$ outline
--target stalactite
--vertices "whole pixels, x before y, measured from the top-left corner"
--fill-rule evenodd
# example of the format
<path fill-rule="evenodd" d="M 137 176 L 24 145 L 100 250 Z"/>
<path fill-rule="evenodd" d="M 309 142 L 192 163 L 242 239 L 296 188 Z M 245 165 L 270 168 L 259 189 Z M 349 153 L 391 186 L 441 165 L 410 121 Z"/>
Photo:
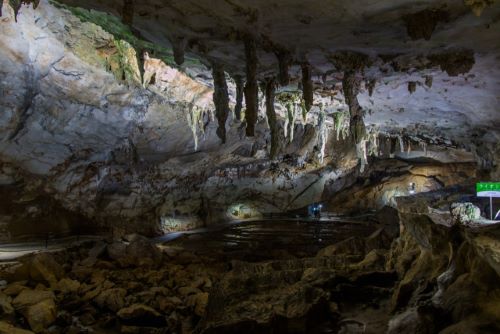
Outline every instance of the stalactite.
<path fill-rule="evenodd" d="M 289 120 L 287 115 L 286 115 L 285 120 L 283 126 L 284 138 L 287 139 L 288 137 L 288 128 Z M 287 113 L 288 115 L 288 107 L 287 109 Z"/>
<path fill-rule="evenodd" d="M 305 101 L 302 99 L 300 104 L 301 112 L 302 110 L 302 115 L 301 124 L 305 126 L 307 122 L 307 117 L 308 111 L 305 105 Z"/>
<path fill-rule="evenodd" d="M 171 42 L 173 50 L 174 58 L 175 63 L 180 66 L 184 63 L 185 59 L 185 51 L 187 44 L 187 39 L 183 37 L 177 36 L 173 36 L 175 37 L 171 38 Z"/>
<path fill-rule="evenodd" d="M 338 141 L 341 136 L 342 140 L 343 140 L 348 137 L 349 131 L 349 121 L 348 112 L 344 112 L 340 111 L 334 114 L 334 118 L 336 134 L 336 140 Z"/>
<path fill-rule="evenodd" d="M 419 144 L 420 147 L 423 151 L 425 156 L 426 154 L 427 156 L 427 143 L 423 142 L 425 141 L 420 141 Z"/>
<path fill-rule="evenodd" d="M 33 4 L 33 9 L 37 8 L 40 2 L 40 0 L 9 0 L 8 2 L 14 11 L 14 16 L 16 23 L 17 21 L 17 17 L 20 9 L 23 4 L 26 5 Z M 3 4 L 2 6 L 3 0 L 1 4 L 0 2 L 0 18 L 2 15 L 2 10 Z"/>
<path fill-rule="evenodd" d="M 270 159 L 275 159 L 280 149 L 279 135 L 279 131 L 276 117 L 275 106 L 275 92 L 276 86 L 275 79 L 273 78 L 267 80 L 266 85 L 266 100 L 266 112 L 270 130 L 271 136 L 271 140 Z"/>
<path fill-rule="evenodd" d="M 241 114 L 243 104 L 244 90 L 244 81 L 242 77 L 238 75 L 234 77 L 234 78 L 236 85 L 236 102 L 234 110 L 236 120 L 239 121 L 242 119 Z"/>
<path fill-rule="evenodd" d="M 309 63 L 304 63 L 301 65 L 302 71 L 302 80 L 303 98 L 305 102 L 305 106 L 307 111 L 310 111 L 313 105 L 314 95 L 314 91 L 312 79 L 311 66 Z"/>
<path fill-rule="evenodd" d="M 366 134 L 365 124 L 363 118 L 363 111 L 358 101 L 357 96 L 359 91 L 360 83 L 356 76 L 355 71 L 349 70 L 344 72 L 344 77 L 342 82 L 345 99 L 350 111 L 350 130 L 356 143 L 360 143 L 364 138 Z"/>
<path fill-rule="evenodd" d="M 399 136 L 397 137 L 399 141 L 400 151 L 402 153 L 404 153 L 404 144 L 403 137 L 401 135 L 397 135 Z"/>
<path fill-rule="evenodd" d="M 318 122 L 317 126 L 318 132 L 317 142 L 319 147 L 319 151 L 318 158 L 320 163 L 323 164 L 325 155 L 326 144 L 328 135 L 328 129 L 327 129 L 325 120 L 326 116 L 323 107 L 323 105 L 320 106 L 320 111 L 318 117 Z"/>
<path fill-rule="evenodd" d="M 365 170 L 365 169 L 368 164 L 367 155 L 366 140 L 362 139 L 359 143 L 356 144 L 356 150 L 357 156 L 360 161 L 360 171 L 362 174 Z"/>
<path fill-rule="evenodd" d="M 371 80 L 367 81 L 366 86 L 368 90 L 369 96 L 372 97 L 374 90 L 374 89 L 376 85 L 376 79 L 369 79 Z"/>
<path fill-rule="evenodd" d="M 246 136 L 253 137 L 255 133 L 255 125 L 257 120 L 258 110 L 258 95 L 257 72 L 257 62 L 258 64 L 256 43 L 253 37 L 247 35 L 244 39 L 246 62 L 246 74 L 247 78 L 244 92 L 246 104 L 246 110 L 245 114 L 246 122 Z"/>
<path fill-rule="evenodd" d="M 225 126 L 226 122 L 229 112 L 229 104 L 228 89 L 224 69 L 222 65 L 213 62 L 212 67 L 212 72 L 214 83 L 214 91 L 213 98 L 216 111 L 216 117 L 218 121 L 217 135 L 221 139 L 223 144 L 226 142 L 226 131 Z"/>
<path fill-rule="evenodd" d="M 410 154 L 411 152 L 411 141 L 408 141 L 407 152 L 407 154 Z"/>
<path fill-rule="evenodd" d="M 191 130 L 193 135 L 194 145 L 194 150 L 197 151 L 198 149 L 198 128 L 202 128 L 203 126 L 199 123 L 201 123 L 201 116 L 203 112 L 203 110 L 192 103 L 188 103 L 181 106 L 188 109 L 187 118 L 188 124 Z"/>
<path fill-rule="evenodd" d="M 134 11 L 134 0 L 123 0 L 122 13 L 122 22 L 126 25 L 130 27 L 132 27 L 133 23 Z"/>
<path fill-rule="evenodd" d="M 293 141 L 294 137 L 295 123 L 297 115 L 298 104 L 295 102 L 296 103 L 291 102 L 287 108 L 287 116 L 289 121 L 288 124 L 289 129 L 288 130 L 289 136 L 289 140 L 290 144 Z"/>
<path fill-rule="evenodd" d="M 281 86 L 286 86 L 290 83 L 290 79 L 289 70 L 292 60 L 292 58 L 291 54 L 288 50 L 282 49 L 278 49 L 280 50 L 275 51 L 275 53 L 278 59 L 279 65 L 279 82 Z"/>
<path fill-rule="evenodd" d="M 378 156 L 379 154 L 379 132 L 374 128 L 372 128 L 369 133 L 368 142 L 369 147 L 368 151 L 368 155 L 371 156 Z"/>

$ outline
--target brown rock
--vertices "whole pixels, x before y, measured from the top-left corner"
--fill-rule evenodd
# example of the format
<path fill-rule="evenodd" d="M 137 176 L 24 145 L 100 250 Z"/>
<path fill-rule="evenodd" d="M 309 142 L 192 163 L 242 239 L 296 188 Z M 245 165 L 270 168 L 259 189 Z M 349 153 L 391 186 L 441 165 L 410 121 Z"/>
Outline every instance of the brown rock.
<path fill-rule="evenodd" d="M 45 300 L 54 300 L 54 293 L 50 291 L 46 291 L 32 290 L 27 289 L 22 291 L 13 301 L 12 304 L 16 310 L 21 310 Z"/>
<path fill-rule="evenodd" d="M 50 254 L 46 253 L 42 253 L 34 256 L 29 264 L 29 270 L 31 278 L 36 281 L 48 282 L 51 286 L 56 284 L 64 275 L 64 270 L 55 260 Z"/>
<path fill-rule="evenodd" d="M 10 315 L 14 313 L 14 309 L 11 304 L 12 300 L 9 296 L 0 292 L 0 316 L 5 315 Z"/>
<path fill-rule="evenodd" d="M 75 293 L 79 291 L 81 285 L 78 281 L 66 278 L 64 278 L 58 282 L 55 288 L 56 291 L 59 291 L 65 294 L 71 293 Z"/>
<path fill-rule="evenodd" d="M 114 289 L 109 289 L 102 292 L 95 298 L 95 302 L 101 307 L 103 308 L 105 307 L 115 312 L 123 308 L 125 303 L 124 300 L 127 293 L 125 289 L 119 288 L 112 288 Z"/>
<path fill-rule="evenodd" d="M 55 302 L 51 299 L 46 299 L 38 303 L 30 306 L 23 312 L 23 313 L 29 324 L 32 330 L 36 333 L 42 332 L 50 326 L 56 319 L 57 312 Z"/>
<path fill-rule="evenodd" d="M 205 314 L 205 310 L 207 306 L 208 302 L 209 294 L 204 292 L 205 293 L 199 293 L 195 295 L 192 295 L 188 297 L 186 303 L 189 307 L 193 307 L 196 315 L 201 317 Z"/>
<path fill-rule="evenodd" d="M 8 285 L 3 291 L 3 293 L 9 296 L 17 296 L 22 290 L 29 289 L 24 285 L 28 282 L 26 281 L 21 281 L 19 282 L 15 282 L 11 284 Z"/>
<path fill-rule="evenodd" d="M 157 327 L 163 327 L 166 325 L 166 321 L 164 317 L 158 312 L 152 308 L 148 306 L 141 304 L 134 304 L 130 306 L 119 310 L 117 314 L 118 316 L 124 324 L 132 326 Z"/>
<path fill-rule="evenodd" d="M 199 289 L 191 287 L 182 287 L 178 289 L 178 291 L 181 295 L 186 296 L 194 294 L 202 293 L 201 292 Z"/>

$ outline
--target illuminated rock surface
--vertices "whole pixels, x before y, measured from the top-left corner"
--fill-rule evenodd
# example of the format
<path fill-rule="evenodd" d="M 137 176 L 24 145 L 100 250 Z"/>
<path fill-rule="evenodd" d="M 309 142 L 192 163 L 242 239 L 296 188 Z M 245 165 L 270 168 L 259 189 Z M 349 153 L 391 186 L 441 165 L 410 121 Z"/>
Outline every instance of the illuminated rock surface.
<path fill-rule="evenodd" d="M 77 333 L 81 332 L 138 333 L 387 333 L 496 333 L 500 331 L 498 276 L 500 272 L 499 227 L 477 216 L 489 213 L 488 201 L 473 196 L 476 181 L 498 181 L 500 149 L 500 2 L 492 0 L 382 1 L 267 0 L 99 1 L 35 1 L 2 1 L 0 26 L 0 259 L 9 258 L 12 250 L 58 247 L 54 239 L 85 234 L 98 235 L 100 240 L 81 242 L 58 252 L 29 255 L 14 263 L 0 264 L 0 333 Z M 314 202 L 333 215 L 317 222 L 301 217 Z M 148 238 L 201 228 L 167 243 Z M 237 220 L 250 220 L 234 225 L 222 224 Z"/>

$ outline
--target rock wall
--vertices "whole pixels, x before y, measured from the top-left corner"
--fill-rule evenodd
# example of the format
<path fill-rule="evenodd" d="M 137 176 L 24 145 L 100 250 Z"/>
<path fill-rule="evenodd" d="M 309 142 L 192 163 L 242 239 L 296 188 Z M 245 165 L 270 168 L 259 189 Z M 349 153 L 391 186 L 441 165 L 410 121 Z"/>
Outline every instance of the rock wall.
<path fill-rule="evenodd" d="M 106 23 L 106 16 L 92 12 L 79 12 L 80 17 L 67 10 L 42 1 L 36 10 L 24 5 L 16 20 L 12 9 L 5 2 L 0 26 L 0 69 L 2 73 L 0 105 L 3 111 L 0 120 L 0 182 L 3 193 L 13 204 L 2 212 L 1 226 L 12 226 L 11 211 L 21 208 L 29 210 L 29 204 L 21 197 L 49 198 L 59 204 L 49 207 L 41 206 L 40 217 L 71 212 L 101 229 L 111 226 L 119 233 L 135 231 L 151 235 L 171 230 L 194 227 L 226 219 L 233 205 L 243 205 L 258 208 L 255 212 L 280 211 L 301 207 L 319 199 L 325 181 L 331 174 L 326 162 L 320 165 L 314 160 L 315 126 L 295 124 L 297 137 L 283 149 L 284 153 L 293 152 L 292 156 L 272 166 L 267 158 L 270 147 L 269 131 L 265 118 L 259 117 L 255 138 L 245 138 L 243 126 L 230 115 L 227 125 L 227 143 L 221 146 L 216 134 L 212 101 L 213 89 L 203 78 L 203 65 L 193 67 L 197 77 L 148 54 L 141 60 L 140 50 L 135 50 L 132 44 L 111 34 L 89 21 L 89 16 Z M 26 224 L 18 233 L 28 233 L 34 223 L 43 223 L 38 218 Z M 113 20 L 118 36 L 129 36 Z M 356 164 L 352 159 L 343 165 Z"/>
<path fill-rule="evenodd" d="M 397 199 L 402 234 L 400 238 L 394 242 L 386 269 L 397 271 L 400 279 L 393 294 L 391 304 L 392 311 L 395 315 L 389 323 L 389 333 L 413 332 L 428 333 L 474 333 L 478 332 L 491 333 L 499 331 L 500 305 L 498 282 L 499 274 L 500 230 L 498 225 L 469 227 L 452 223 L 450 212 L 451 203 L 459 201 L 464 189 L 454 188 L 417 196 Z"/>

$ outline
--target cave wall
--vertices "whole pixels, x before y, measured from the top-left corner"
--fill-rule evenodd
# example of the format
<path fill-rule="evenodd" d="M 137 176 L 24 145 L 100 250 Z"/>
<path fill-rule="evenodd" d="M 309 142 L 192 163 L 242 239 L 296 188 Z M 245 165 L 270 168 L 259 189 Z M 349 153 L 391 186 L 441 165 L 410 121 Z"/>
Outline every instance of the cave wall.
<path fill-rule="evenodd" d="M 46 207 L 41 205 L 40 218 L 46 213 L 66 215 L 69 211 L 76 216 L 68 221 L 85 220 L 86 225 L 95 226 L 97 230 L 113 228 L 120 233 L 135 231 L 150 235 L 172 230 L 197 227 L 232 218 L 233 206 L 249 207 L 247 215 L 293 210 L 330 197 L 346 187 L 369 198 L 360 209 L 380 207 L 381 191 L 359 190 L 356 179 L 378 173 L 377 167 L 360 174 L 354 142 L 339 123 L 338 112 L 325 114 L 325 137 L 319 132 L 319 120 L 313 112 L 306 113 L 304 120 L 299 115 L 293 124 L 294 138 L 285 137 L 286 117 L 284 108 L 277 108 L 277 139 L 283 144 L 276 161 L 270 162 L 268 157 L 272 140 L 264 111 L 257 115 L 255 137 L 246 138 L 244 126 L 230 112 L 226 125 L 227 142 L 222 146 L 218 137 L 213 102 L 213 82 L 207 78 L 209 68 L 186 53 L 183 67 L 176 66 L 172 49 L 161 48 L 140 40 L 117 18 L 93 11 L 69 10 L 42 0 L 36 10 L 23 5 L 15 21 L 13 10 L 4 2 L 0 26 L 0 85 L 2 114 L 0 118 L 0 186 L 9 206 L 5 212 L 29 210 L 30 203 L 23 197 L 40 198 L 57 204 Z M 471 154 L 452 142 L 440 142 L 424 150 L 414 143 L 411 151 L 399 150 L 382 138 L 369 143 L 380 141 L 372 153 L 382 159 L 428 159 L 427 170 L 436 162 L 449 164 L 474 161 L 480 156 L 480 167 L 498 176 L 498 141 L 492 131 L 485 146 L 480 135 Z M 464 171 L 459 167 L 438 167 L 428 175 L 419 175 L 426 189 L 434 189 L 443 183 L 434 181 L 436 174 L 462 172 L 473 177 L 473 170 Z M 13 221 L 10 213 L 2 216 L 0 224 L 7 227 Z M 360 105 L 366 107 L 365 90 L 361 84 Z M 396 186 L 409 182 L 404 175 L 395 181 Z M 395 127 L 389 142 L 394 141 L 401 129 Z M 22 228 L 27 231 L 37 223 L 36 219 Z M 326 138 L 324 153 L 319 143 L 321 138 Z M 234 84 L 228 80 L 229 92 L 235 91 Z M 346 191 L 332 201 L 348 197 Z M 387 165 L 399 165 L 398 160 L 390 161 Z M 232 94 L 229 98 L 231 109 L 234 99 Z M 460 175 L 456 182 L 466 179 Z M 412 142 L 405 136 L 405 143 Z M 376 181 L 369 186 L 376 188 Z M 430 136 L 424 140 L 435 140 Z"/>

